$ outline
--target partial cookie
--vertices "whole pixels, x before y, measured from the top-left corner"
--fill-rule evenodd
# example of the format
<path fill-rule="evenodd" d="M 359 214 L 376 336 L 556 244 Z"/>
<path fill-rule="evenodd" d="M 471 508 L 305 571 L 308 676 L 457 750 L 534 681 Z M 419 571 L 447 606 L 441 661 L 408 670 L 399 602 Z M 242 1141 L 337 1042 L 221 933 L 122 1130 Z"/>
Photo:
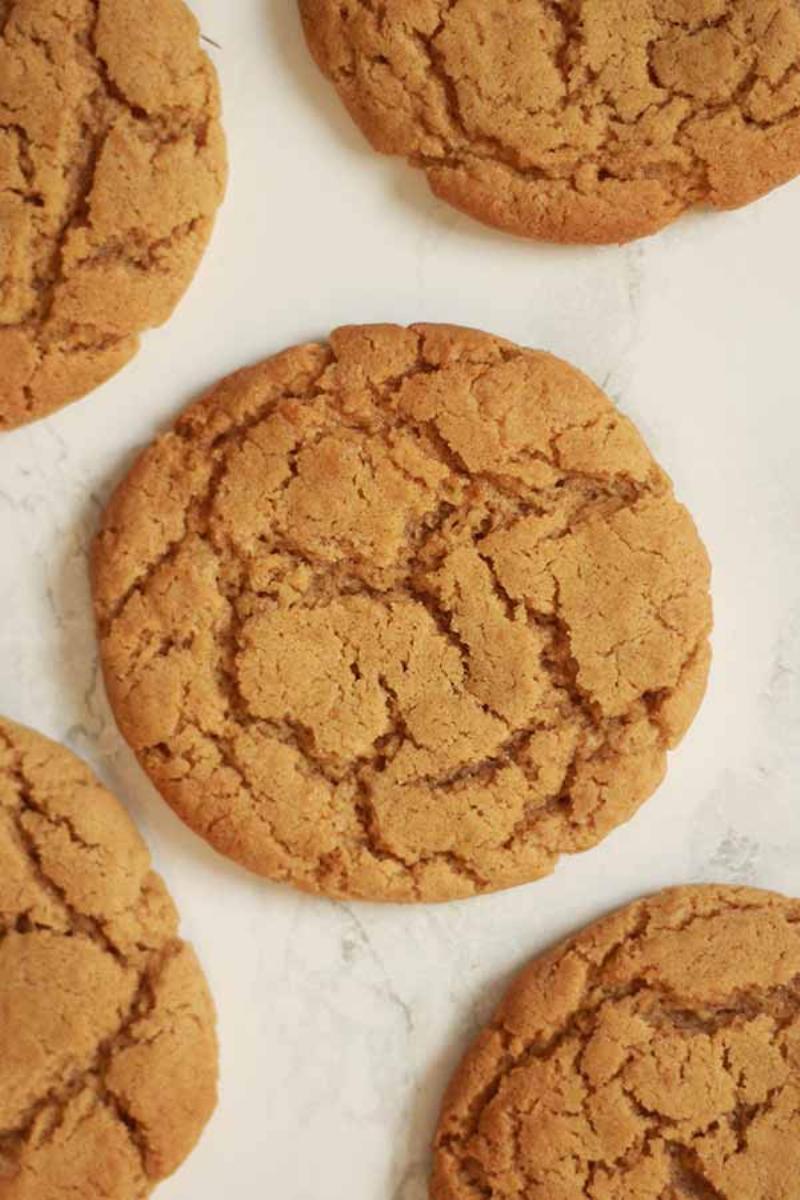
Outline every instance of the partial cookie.
<path fill-rule="evenodd" d="M 161 879 L 151 869 L 148 851 L 123 809 L 75 756 L 39 735 L 0 718 L 0 1200 L 143 1200 L 157 1182 L 174 1171 L 191 1151 L 216 1103 L 217 1057 L 214 1010 L 202 972 L 191 948 L 177 937 L 177 914 Z"/>
<path fill-rule="evenodd" d="M 425 325 L 351 327 L 336 331 L 326 344 L 300 346 L 226 379 L 143 454 L 110 502 L 94 551 L 94 593 L 107 689 L 120 727 L 156 786 L 186 822 L 221 851 L 264 875 L 333 895 L 400 900 L 444 900 L 517 884 L 549 873 L 559 855 L 591 846 L 636 810 L 662 780 L 667 751 L 686 731 L 704 691 L 709 657 L 709 567 L 695 527 L 633 427 L 589 380 L 563 362 L 474 331 Z"/>
<path fill-rule="evenodd" d="M 519 235 L 559 242 L 600 243 L 625 241 L 656 232 L 694 204 L 729 209 L 751 202 L 800 173 L 800 10 L 795 0 L 630 0 L 621 4 L 595 0 L 393 0 L 377 6 L 365 0 L 299 0 L 311 52 L 376 150 L 403 156 L 424 170 L 435 193 L 475 218 Z"/>
<path fill-rule="evenodd" d="M 437 1136 L 431 1200 L 689 1200 L 797 1200 L 800 1175 L 800 901 L 749 888 L 701 886 L 672 889 L 627 907 L 558 946 L 524 971 L 466 1057 L 446 1095 Z"/>
<path fill-rule="evenodd" d="M 224 188 L 226 170 L 216 75 L 199 47 L 197 21 L 180 0 L 6 0 L 0 3 L 0 379 L 0 431 L 34 420 L 92 390 L 122 367 L 137 350 L 140 332 L 165 321 L 189 283 L 206 244 Z"/>

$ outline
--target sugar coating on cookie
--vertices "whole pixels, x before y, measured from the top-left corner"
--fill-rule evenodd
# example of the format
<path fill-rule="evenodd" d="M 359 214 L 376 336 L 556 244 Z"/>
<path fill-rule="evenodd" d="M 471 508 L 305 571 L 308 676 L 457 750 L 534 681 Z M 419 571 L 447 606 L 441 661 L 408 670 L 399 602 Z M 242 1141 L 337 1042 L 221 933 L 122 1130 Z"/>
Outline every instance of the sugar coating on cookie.
<path fill-rule="evenodd" d="M 137 350 L 139 332 L 165 321 L 190 281 L 206 243 L 225 185 L 225 153 L 215 72 L 199 46 L 197 21 L 181 0 L 0 0 L 0 379 L 0 431 L 37 418 L 87 393 L 117 371 Z"/>
<path fill-rule="evenodd" d="M 632 425 L 586 377 L 557 359 L 481 333 L 447 326 L 341 328 L 325 343 L 298 347 L 226 379 L 142 455 L 109 504 L 94 550 L 94 593 L 107 689 L 119 726 L 163 796 L 192 827 L 224 853 L 268 876 L 334 895 L 403 900 L 450 899 L 520 883 L 548 873 L 561 853 L 585 849 L 631 815 L 662 778 L 667 753 L 689 725 L 704 690 L 709 654 L 709 567 L 694 525 Z"/>
<path fill-rule="evenodd" d="M 692 205 L 705 204 L 731 209 L 754 200 L 800 173 L 800 9 L 795 0 L 578 0 L 395 0 L 378 5 L 361 0 L 299 0 L 306 33 L 313 54 L 376 150 L 404 156 L 424 170 L 435 193 L 477 219 L 520 235 L 560 242 L 617 243 L 655 232 Z"/>
<path fill-rule="evenodd" d="M 800 1177 L 800 901 L 749 888 L 702 886 L 672 889 L 625 908 L 560 945 L 524 971 L 466 1057 L 446 1094 L 436 1141 L 431 1200 L 676 1200 L 680 1198 L 793 1200 Z"/>
<path fill-rule="evenodd" d="M 159 876 L 152 871 L 148 851 L 123 809 L 72 753 L 40 736 L 0 718 L 0 1199 L 5 1200 L 102 1200 L 141 1200 L 191 1152 L 216 1100 L 217 1054 L 214 1011 L 202 972 L 191 948 L 178 938 L 175 908 Z"/>

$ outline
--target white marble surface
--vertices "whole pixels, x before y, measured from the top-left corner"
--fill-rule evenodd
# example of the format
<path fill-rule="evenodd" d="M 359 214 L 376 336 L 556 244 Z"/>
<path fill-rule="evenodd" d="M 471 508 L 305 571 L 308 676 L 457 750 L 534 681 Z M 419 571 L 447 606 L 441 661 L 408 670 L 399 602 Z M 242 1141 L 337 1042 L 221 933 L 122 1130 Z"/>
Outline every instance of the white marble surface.
<path fill-rule="evenodd" d="M 220 1109 L 195 1155 L 159 1193 L 163 1200 L 215 1200 L 234 1189 L 238 1200 L 422 1200 L 436 1109 L 448 1073 L 513 969 L 552 940 L 620 903 L 665 884 L 706 879 L 755 883 L 800 894 L 800 286 L 796 267 L 800 182 L 737 214 L 690 217 L 655 239 L 624 249 L 568 250 L 526 244 L 485 230 L 434 201 L 418 173 L 370 154 L 307 57 L 292 0 L 195 1 L 222 77 L 232 169 L 229 194 L 208 256 L 188 297 L 167 327 L 148 336 L 135 363 L 93 396 L 46 421 L 0 439 L 0 710 L 70 744 L 114 787 L 144 829 L 207 968 L 219 1007 L 223 1049 Z M 403 909 L 320 901 L 256 880 L 220 859 L 180 825 L 145 780 L 114 728 L 99 679 L 88 595 L 86 552 L 103 500 L 136 451 L 196 393 L 230 369 L 344 322 L 376 320 L 453 320 L 562 353 L 602 383 L 639 425 L 697 520 L 714 562 L 715 664 L 707 702 L 656 797 L 597 850 L 562 863 L 551 879 L 515 891 L 450 906 Z"/>

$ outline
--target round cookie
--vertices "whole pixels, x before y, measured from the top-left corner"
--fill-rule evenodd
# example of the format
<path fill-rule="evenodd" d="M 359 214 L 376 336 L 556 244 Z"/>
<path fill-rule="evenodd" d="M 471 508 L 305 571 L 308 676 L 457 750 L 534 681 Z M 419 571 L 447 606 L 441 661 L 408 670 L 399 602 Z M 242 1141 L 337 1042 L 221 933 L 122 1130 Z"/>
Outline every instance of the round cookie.
<path fill-rule="evenodd" d="M 311 52 L 376 150 L 402 156 L 425 171 L 433 192 L 470 215 L 514 234 L 557 242 L 599 243 L 622 242 L 656 232 L 694 204 L 729 209 L 751 202 L 800 173 L 800 11 L 795 0 L 632 0 L 619 5 L 597 0 L 393 0 L 377 6 L 363 0 L 299 0 Z"/>
<path fill-rule="evenodd" d="M 148 851 L 123 809 L 74 755 L 39 735 L 0 718 L 0 1200 L 106 1200 L 141 1200 L 190 1153 L 216 1102 L 217 1056 L 214 1010 L 200 966 L 191 948 L 178 938 L 176 910 L 160 878 L 151 869 Z"/>
<path fill-rule="evenodd" d="M 224 189 L 226 169 L 216 76 L 199 44 L 196 19 L 180 0 L 6 0 L 0 3 L 0 378 L 0 431 L 34 420 L 89 392 L 121 368 L 137 350 L 140 332 L 165 321 L 189 283 L 206 244 Z"/>
<path fill-rule="evenodd" d="M 449 326 L 344 327 L 324 343 L 297 347 L 226 379 L 142 455 L 109 503 L 94 549 L 94 594 L 107 690 L 120 728 L 158 789 L 186 822 L 221 851 L 259 873 L 332 895 L 398 900 L 444 900 L 517 884 L 549 873 L 559 854 L 588 848 L 632 814 L 661 780 L 667 753 L 688 727 L 704 690 L 709 656 L 709 565 L 693 524 L 633 427 L 588 379 L 561 361 L 478 332 Z"/>
<path fill-rule="evenodd" d="M 749 888 L 700 886 L 673 889 L 629 906 L 561 944 L 526 968 L 466 1057 L 446 1094 L 437 1134 L 431 1200 L 652 1200 L 795 1199 L 800 1175 L 800 901 Z"/>

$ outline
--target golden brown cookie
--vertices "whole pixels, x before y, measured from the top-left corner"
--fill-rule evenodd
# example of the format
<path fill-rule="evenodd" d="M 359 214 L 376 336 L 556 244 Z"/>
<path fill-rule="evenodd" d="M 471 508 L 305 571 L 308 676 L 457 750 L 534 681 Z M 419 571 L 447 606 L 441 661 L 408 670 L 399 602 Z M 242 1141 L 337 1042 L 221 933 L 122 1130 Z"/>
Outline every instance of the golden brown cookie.
<path fill-rule="evenodd" d="M 800 1194 L 800 901 L 749 888 L 702 886 L 672 889 L 629 906 L 566 941 L 525 969 L 465 1058 L 446 1095 L 437 1136 L 431 1200 L 795 1200 Z"/>
<path fill-rule="evenodd" d="M 215 72 L 199 45 L 196 19 L 179 0 L 0 0 L 0 431 L 38 418 L 90 391 L 114 373 L 137 351 L 140 332 L 165 321 L 190 281 L 206 243 L 225 183 L 225 156 Z"/>
<path fill-rule="evenodd" d="M 560 854 L 590 847 L 633 812 L 661 781 L 667 750 L 685 733 L 704 691 L 709 655 L 709 565 L 693 524 L 630 422 L 582 374 L 554 358 L 466 328 L 356 326 L 335 331 L 328 343 L 300 346 L 226 379 L 142 455 L 109 504 L 94 552 L 94 592 L 107 690 L 120 727 L 156 786 L 184 820 L 218 849 L 264 875 L 334 895 L 400 900 L 444 900 L 522 883 L 548 873 Z"/>
<path fill-rule="evenodd" d="M 159 1180 L 173 1172 L 191 1151 L 216 1102 L 217 1063 L 214 1010 L 200 966 L 191 948 L 178 938 L 175 908 L 160 878 L 151 869 L 148 851 L 123 809 L 75 756 L 39 735 L 0 718 L 0 1200 L 142 1200 Z"/>
<path fill-rule="evenodd" d="M 307 38 L 317 62 L 336 87 L 352 115 L 377 151 L 403 156 L 425 171 L 433 192 L 475 218 L 520 235 L 558 242 L 601 243 L 626 241 L 655 232 L 695 204 L 732 208 L 751 202 L 800 173 L 800 8 L 795 0 L 447 0 L 299 0 Z"/>

